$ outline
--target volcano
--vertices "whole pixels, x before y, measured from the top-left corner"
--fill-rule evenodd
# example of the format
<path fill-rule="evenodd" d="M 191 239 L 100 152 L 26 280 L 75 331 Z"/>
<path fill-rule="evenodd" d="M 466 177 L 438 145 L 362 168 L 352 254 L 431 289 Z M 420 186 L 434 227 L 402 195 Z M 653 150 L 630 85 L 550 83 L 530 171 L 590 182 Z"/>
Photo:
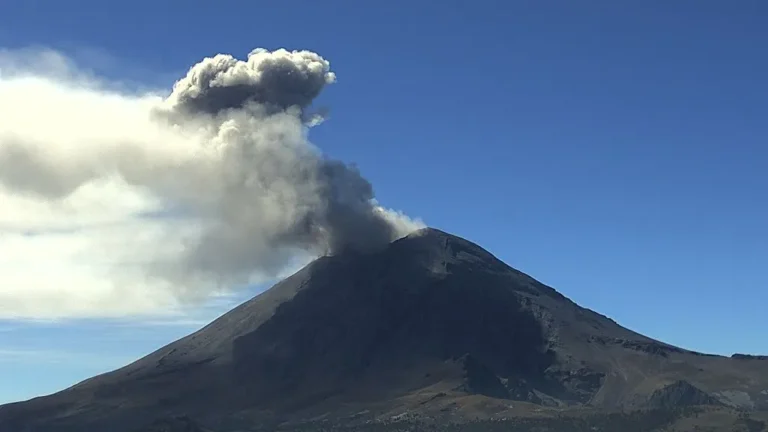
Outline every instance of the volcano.
<path fill-rule="evenodd" d="M 0 407 L 0 430 L 22 432 L 131 431 L 183 416 L 186 430 L 247 430 L 248 425 L 285 425 L 326 421 L 370 423 L 409 419 L 449 422 L 569 413 L 608 413 L 701 406 L 744 413 L 768 410 L 768 361 L 763 357 L 742 355 L 724 357 L 688 351 L 633 332 L 602 315 L 575 304 L 555 290 L 506 265 L 476 244 L 435 229 L 423 229 L 390 244 L 385 249 L 366 253 L 349 252 L 321 258 L 198 331 L 120 369 L 87 380 L 59 393 Z"/>

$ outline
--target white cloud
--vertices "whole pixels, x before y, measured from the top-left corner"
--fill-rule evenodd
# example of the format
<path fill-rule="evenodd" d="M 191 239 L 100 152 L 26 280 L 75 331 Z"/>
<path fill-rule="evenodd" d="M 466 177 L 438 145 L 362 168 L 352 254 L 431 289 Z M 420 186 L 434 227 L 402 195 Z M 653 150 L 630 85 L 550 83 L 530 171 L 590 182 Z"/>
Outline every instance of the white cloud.
<path fill-rule="evenodd" d="M 172 292 L 159 281 L 144 278 L 141 270 L 154 261 L 162 260 L 183 237 L 183 220 L 146 216 L 157 209 L 156 203 L 117 181 L 102 184 L 90 184 L 64 200 L 51 202 L 29 199 L 0 190 L 0 314 L 0 318 L 49 319 L 72 317 L 110 317 L 139 314 L 157 314 L 180 313 L 179 304 Z"/>
<path fill-rule="evenodd" d="M 328 63 L 314 53 L 253 51 L 251 58 L 261 78 L 251 84 L 253 94 L 237 95 L 218 84 L 187 94 L 182 84 L 214 77 L 206 60 L 195 66 L 166 99 L 161 91 L 130 93 L 75 66 L 68 58 L 50 50 L 0 51 L 0 315 L 0 319 L 118 318 L 171 316 L 183 320 L 188 306 L 235 288 L 278 278 L 320 252 L 389 241 L 393 235 L 404 235 L 424 224 L 374 203 L 372 187 L 354 168 L 326 158 L 308 142 L 304 113 L 290 109 L 273 111 L 295 101 L 292 95 L 301 94 L 300 105 L 305 106 L 329 81 Z M 170 102 L 209 109 L 222 103 L 229 111 L 200 113 L 193 109 L 164 111 Z M 264 106 L 244 105 L 243 96 L 272 95 Z M 312 92 L 296 92 L 293 85 L 311 86 Z"/>
<path fill-rule="evenodd" d="M 53 319 L 79 317 L 114 317 L 138 315 L 176 315 L 182 313 L 182 307 L 167 281 L 146 277 L 145 268 L 172 257 L 183 245 L 184 240 L 196 230 L 194 222 L 178 217 L 162 217 L 163 205 L 159 198 L 125 182 L 115 175 L 82 184 L 69 184 L 67 176 L 29 176 L 23 163 L 5 165 L 2 175 L 14 188 L 0 186 L 0 318 L 25 319 Z M 101 83 L 76 70 L 65 57 L 52 51 L 12 53 L 0 51 L 0 147 L 12 145 L 16 137 L 23 137 L 27 152 L 30 141 L 41 147 L 37 150 L 47 158 L 42 161 L 57 167 L 68 167 L 66 160 L 77 156 L 81 164 L 91 163 L 91 170 L 118 160 L 106 160 L 111 146 L 123 145 L 127 136 L 140 156 L 141 147 L 164 143 L 167 154 L 174 151 L 183 158 L 188 147 L 182 140 L 151 124 L 146 115 L 147 109 L 160 99 L 154 95 L 130 96 L 98 89 Z M 70 188 L 75 189 L 60 200 L 41 199 L 36 193 Z"/>

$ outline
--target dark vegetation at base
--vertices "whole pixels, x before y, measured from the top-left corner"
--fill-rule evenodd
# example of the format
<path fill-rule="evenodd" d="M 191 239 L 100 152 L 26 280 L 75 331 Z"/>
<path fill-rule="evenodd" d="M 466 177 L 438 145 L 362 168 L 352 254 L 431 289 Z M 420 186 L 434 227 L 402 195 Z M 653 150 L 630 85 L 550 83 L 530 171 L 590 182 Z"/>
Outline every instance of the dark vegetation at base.
<path fill-rule="evenodd" d="M 138 430 L 135 432 L 213 432 L 203 428 L 190 418 L 186 416 L 177 416 L 171 418 L 158 420 L 146 427 Z"/>
<path fill-rule="evenodd" d="M 768 360 L 768 355 L 756 355 L 744 354 L 736 353 L 731 356 L 731 358 L 741 360 Z"/>
<path fill-rule="evenodd" d="M 695 415 L 700 408 L 688 407 L 671 410 L 651 410 L 604 414 L 593 414 L 581 416 L 561 416 L 549 418 L 509 418 L 501 420 L 481 420 L 457 423 L 428 423 L 401 421 L 393 422 L 378 422 L 352 426 L 340 425 L 329 423 L 315 423 L 283 428 L 255 429 L 247 432 L 265 432 L 269 431 L 300 432 L 411 432 L 419 431 L 432 432 L 575 432 L 613 431 L 628 432 L 649 432 L 662 429 L 680 418 Z"/>
<path fill-rule="evenodd" d="M 735 426 L 739 426 L 747 432 L 765 432 L 768 428 L 765 422 L 749 418 L 741 418 L 736 422 Z"/>
<path fill-rule="evenodd" d="M 650 432 L 660 430 L 672 424 L 680 418 L 696 416 L 703 410 L 699 406 L 673 409 L 658 409 L 627 412 L 585 414 L 580 416 L 566 415 L 544 418 L 535 418 L 527 417 L 459 422 L 380 421 L 352 425 L 345 423 L 329 421 L 310 422 L 285 426 L 277 426 L 273 425 L 257 427 L 218 428 L 210 431 L 202 428 L 186 417 L 160 421 L 136 432 L 414 432 L 418 431 L 431 432 L 590 432 L 598 431 L 609 432 Z M 761 431 L 765 424 L 748 418 L 738 419 L 747 427 L 749 432 Z"/>

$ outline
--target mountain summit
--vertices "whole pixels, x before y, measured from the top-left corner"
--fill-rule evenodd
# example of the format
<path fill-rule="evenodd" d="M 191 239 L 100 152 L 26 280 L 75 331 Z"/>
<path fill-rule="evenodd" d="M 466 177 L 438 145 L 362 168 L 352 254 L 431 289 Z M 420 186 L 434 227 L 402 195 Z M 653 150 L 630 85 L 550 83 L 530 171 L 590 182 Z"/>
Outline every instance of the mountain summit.
<path fill-rule="evenodd" d="M 131 431 L 161 419 L 189 415 L 216 430 L 237 425 L 317 419 L 390 419 L 406 416 L 439 419 L 499 418 L 534 410 L 620 410 L 706 405 L 738 408 L 742 410 L 768 409 L 768 362 L 758 359 L 729 358 L 692 352 L 634 333 L 602 315 L 579 306 L 556 291 L 505 264 L 476 244 L 436 229 L 423 229 L 371 253 L 350 252 L 321 258 L 200 330 L 123 368 L 90 379 L 53 395 L 0 407 L 0 430 L 35 432 L 92 430 Z"/>

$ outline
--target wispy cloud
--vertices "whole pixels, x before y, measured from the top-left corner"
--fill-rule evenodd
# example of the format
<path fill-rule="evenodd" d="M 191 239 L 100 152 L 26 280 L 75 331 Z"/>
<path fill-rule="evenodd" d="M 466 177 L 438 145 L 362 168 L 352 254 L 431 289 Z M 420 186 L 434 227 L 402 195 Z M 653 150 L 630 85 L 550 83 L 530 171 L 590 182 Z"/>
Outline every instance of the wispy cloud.
<path fill-rule="evenodd" d="M 79 352 L 59 350 L 49 350 L 29 348 L 22 348 L 6 347 L 0 349 L 0 363 L 9 364 L 17 364 L 22 363 L 26 365 L 33 364 L 73 364 L 84 365 L 92 367 L 113 367 L 120 364 L 127 364 L 136 359 L 129 356 L 111 355 L 107 353 L 83 352 Z"/>
<path fill-rule="evenodd" d="M 156 198 L 128 186 L 118 178 L 109 178 L 79 188 L 63 200 L 39 200 L 32 194 L 21 194 L 0 182 L 0 273 L 0 318 L 27 320 L 47 320 L 63 318 L 180 315 L 182 307 L 167 286 L 147 279 L 136 270 L 160 259 L 173 248 L 172 242 L 161 242 L 163 232 L 182 233 L 188 226 L 185 221 L 142 217 L 162 207 Z M 0 128 L 0 143 L 6 151 L 0 153 L 4 158 L 24 158 L 23 154 L 13 151 L 14 138 L 34 131 L 36 121 L 52 122 L 41 129 L 36 139 L 54 152 L 67 152 L 66 146 L 58 148 L 50 143 L 64 144 L 55 135 L 81 140 L 100 135 L 104 138 L 124 134 L 119 125 L 107 119 L 123 116 L 128 123 L 147 98 L 142 96 L 124 96 L 103 89 L 102 83 L 88 71 L 76 68 L 71 60 L 54 51 L 42 49 L 29 49 L 18 51 L 0 50 L 0 114 L 5 119 Z M 96 128 L 82 128 L 74 135 L 71 127 L 81 115 L 93 117 L 88 122 Z M 1 176 L 16 176 L 6 169 L 23 163 L 6 165 Z M 67 187 L 52 183 L 44 187 Z"/>

